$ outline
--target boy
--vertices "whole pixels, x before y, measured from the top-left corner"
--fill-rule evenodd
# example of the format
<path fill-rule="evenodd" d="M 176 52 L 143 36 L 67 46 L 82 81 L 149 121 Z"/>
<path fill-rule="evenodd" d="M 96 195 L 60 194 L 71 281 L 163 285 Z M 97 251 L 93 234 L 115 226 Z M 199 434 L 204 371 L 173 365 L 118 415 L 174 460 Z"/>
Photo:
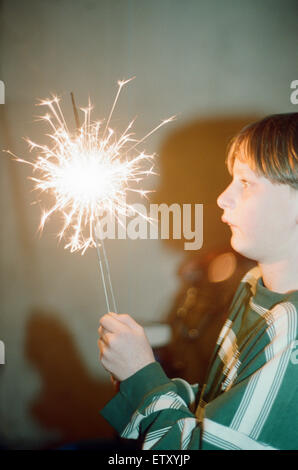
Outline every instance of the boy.
<path fill-rule="evenodd" d="M 298 366 L 297 362 L 298 314 L 298 113 L 273 115 L 245 127 L 233 140 L 227 156 L 227 166 L 234 179 L 216 201 L 223 212 L 222 220 L 230 226 L 232 231 L 231 244 L 235 251 L 257 262 L 257 266 L 248 271 L 241 281 L 232 300 L 228 317 L 220 333 L 209 367 L 206 384 L 190 384 L 182 379 L 169 379 L 154 356 L 143 329 L 128 315 L 107 314 L 101 318 L 98 343 L 102 365 L 120 382 L 118 393 L 100 412 L 117 430 L 123 438 L 142 440 L 142 449 L 163 450 L 186 449 L 298 449 Z"/>

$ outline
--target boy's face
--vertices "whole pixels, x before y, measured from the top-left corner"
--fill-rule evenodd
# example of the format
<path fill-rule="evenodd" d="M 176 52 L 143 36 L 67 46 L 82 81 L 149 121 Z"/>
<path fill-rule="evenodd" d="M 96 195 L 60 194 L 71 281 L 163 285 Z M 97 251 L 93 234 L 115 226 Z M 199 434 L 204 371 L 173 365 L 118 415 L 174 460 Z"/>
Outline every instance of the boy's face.
<path fill-rule="evenodd" d="M 273 185 L 267 178 L 258 176 L 247 164 L 235 159 L 233 170 L 233 179 L 231 183 L 217 199 L 217 204 L 224 212 L 222 221 L 229 224 L 232 232 L 231 245 L 235 250 L 244 256 L 262 263 L 268 263 L 288 259 L 298 255 L 298 191 L 293 190 L 287 185 Z"/>

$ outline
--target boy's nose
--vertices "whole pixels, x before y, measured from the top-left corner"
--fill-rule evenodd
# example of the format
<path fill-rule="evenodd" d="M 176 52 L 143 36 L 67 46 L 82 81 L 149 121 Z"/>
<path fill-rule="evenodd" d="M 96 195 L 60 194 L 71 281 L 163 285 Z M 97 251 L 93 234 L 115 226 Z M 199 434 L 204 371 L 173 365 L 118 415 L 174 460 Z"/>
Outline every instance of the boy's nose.
<path fill-rule="evenodd" d="M 217 205 L 222 209 L 226 208 L 225 207 L 225 191 L 224 191 L 218 196 L 217 201 Z"/>
<path fill-rule="evenodd" d="M 229 186 L 218 196 L 217 201 L 217 205 L 222 209 L 230 208 L 234 206 L 234 202 L 232 196 L 231 191 L 229 191 L 229 187 L 231 186 Z"/>

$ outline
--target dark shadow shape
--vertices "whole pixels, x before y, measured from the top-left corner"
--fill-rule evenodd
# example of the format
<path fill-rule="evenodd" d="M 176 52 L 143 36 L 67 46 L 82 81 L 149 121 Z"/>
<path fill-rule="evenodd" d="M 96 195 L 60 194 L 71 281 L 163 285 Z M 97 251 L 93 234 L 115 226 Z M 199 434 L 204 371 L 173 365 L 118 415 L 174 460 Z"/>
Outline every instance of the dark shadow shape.
<path fill-rule="evenodd" d="M 65 326 L 54 313 L 45 312 L 40 309 L 35 309 L 30 316 L 26 328 L 25 353 L 28 359 L 40 375 L 42 387 L 40 392 L 31 405 L 31 412 L 33 417 L 44 429 L 58 431 L 62 437 L 53 445 L 62 445 L 69 442 L 102 438 L 107 439 L 115 437 L 114 429 L 98 414 L 101 409 L 114 394 L 112 384 L 102 382 L 91 377 L 77 349 L 74 339 Z"/>
<path fill-rule="evenodd" d="M 252 115 L 248 116 L 212 117 L 197 120 L 189 123 L 171 133 L 164 142 L 159 152 L 159 166 L 158 171 L 160 175 L 159 186 L 151 198 L 151 202 L 157 204 L 165 203 L 169 206 L 174 203 L 183 204 L 192 204 L 192 222 L 194 218 L 194 204 L 203 204 L 203 245 L 198 251 L 208 253 L 210 249 L 216 249 L 222 246 L 229 246 L 230 230 L 221 220 L 222 211 L 217 205 L 216 199 L 230 182 L 231 178 L 225 166 L 225 158 L 228 144 L 232 137 L 247 124 L 256 120 L 259 116 Z M 173 239 L 170 223 L 170 239 L 162 241 L 174 250 L 183 251 L 186 240 L 183 236 L 179 239 Z M 185 251 L 186 256 L 193 255 L 193 252 Z"/>

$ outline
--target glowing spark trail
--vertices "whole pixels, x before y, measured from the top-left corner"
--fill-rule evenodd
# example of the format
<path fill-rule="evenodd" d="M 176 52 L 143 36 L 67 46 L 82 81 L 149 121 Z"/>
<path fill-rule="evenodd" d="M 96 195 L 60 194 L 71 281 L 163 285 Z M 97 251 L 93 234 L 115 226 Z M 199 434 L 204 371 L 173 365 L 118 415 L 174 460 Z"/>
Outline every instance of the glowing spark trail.
<path fill-rule="evenodd" d="M 69 248 L 73 252 L 80 250 L 83 255 L 88 247 L 97 246 L 94 233 L 95 227 L 103 212 L 109 213 L 121 223 L 119 215 L 124 216 L 135 214 L 135 209 L 125 202 L 128 191 L 134 191 L 145 197 L 148 192 L 133 186 L 138 184 L 145 177 L 153 173 L 153 156 L 136 150 L 137 146 L 163 125 L 173 120 L 174 116 L 163 121 L 145 136 L 139 140 L 134 139 L 131 131 L 134 121 L 131 121 L 119 138 L 109 126 L 122 87 L 132 79 L 118 82 L 118 90 L 106 123 L 102 131 L 102 122 L 91 122 L 91 115 L 92 107 L 89 100 L 88 108 L 80 108 L 84 115 L 83 125 L 75 132 L 70 132 L 62 112 L 57 95 L 39 102 L 39 106 L 48 106 L 49 112 L 39 118 L 49 123 L 52 133 L 47 135 L 50 140 L 50 145 L 40 145 L 31 141 L 27 140 L 31 150 L 37 151 L 38 155 L 34 163 L 19 158 L 7 151 L 19 161 L 33 166 L 33 170 L 38 176 L 30 178 L 35 182 L 35 188 L 55 196 L 55 203 L 49 210 L 44 212 L 41 218 L 40 229 L 42 230 L 47 220 L 53 213 L 58 212 L 62 213 L 64 220 L 64 224 L 58 236 L 60 240 L 70 234 L 66 242 L 65 248 Z M 151 167 L 147 170 L 143 169 L 143 163 L 151 161 Z"/>

